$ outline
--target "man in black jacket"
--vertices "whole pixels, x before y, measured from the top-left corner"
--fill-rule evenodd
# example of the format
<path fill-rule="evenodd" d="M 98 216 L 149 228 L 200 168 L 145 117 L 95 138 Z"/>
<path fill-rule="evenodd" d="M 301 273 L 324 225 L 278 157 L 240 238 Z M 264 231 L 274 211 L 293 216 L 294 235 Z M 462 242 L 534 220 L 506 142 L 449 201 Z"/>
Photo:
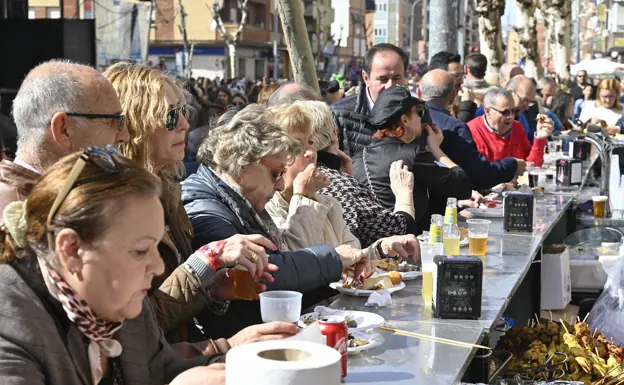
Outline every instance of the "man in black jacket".
<path fill-rule="evenodd" d="M 465 123 L 450 116 L 446 109 L 452 101 L 454 82 L 453 78 L 444 70 L 434 70 L 427 73 L 421 80 L 418 97 L 426 102 L 432 122 L 443 130 L 444 138 L 441 148 L 451 159 L 465 171 L 472 183 L 473 188 L 479 190 L 488 189 L 499 184 L 511 181 L 515 176 L 524 172 L 527 164 L 522 160 L 511 158 L 506 158 L 496 162 L 489 162 L 483 154 L 479 153 L 474 143 L 469 129 Z"/>
<path fill-rule="evenodd" d="M 429 66 L 429 71 L 440 69 L 446 71 L 453 77 L 455 84 L 454 94 L 451 100 L 451 104 L 454 102 L 457 96 L 462 89 L 465 74 L 464 67 L 461 62 L 461 55 L 445 51 L 442 51 L 435 54 L 431 59 Z M 459 108 L 458 119 L 464 122 L 468 122 L 474 118 L 477 106 L 471 98 L 473 98 L 471 91 L 464 90 L 464 95 L 462 95 L 462 99 L 459 103 Z"/>
<path fill-rule="evenodd" d="M 359 92 L 334 103 L 331 107 L 337 125 L 339 144 L 340 149 L 349 155 L 353 156 L 371 143 L 371 139 L 374 131 L 370 123 L 371 112 L 377 96 L 386 89 L 396 85 L 407 86 L 406 72 L 409 60 L 407 54 L 399 48 L 391 44 L 382 43 L 374 46 L 367 52 L 365 59 L 365 68 L 362 72 L 364 83 L 360 85 Z"/>

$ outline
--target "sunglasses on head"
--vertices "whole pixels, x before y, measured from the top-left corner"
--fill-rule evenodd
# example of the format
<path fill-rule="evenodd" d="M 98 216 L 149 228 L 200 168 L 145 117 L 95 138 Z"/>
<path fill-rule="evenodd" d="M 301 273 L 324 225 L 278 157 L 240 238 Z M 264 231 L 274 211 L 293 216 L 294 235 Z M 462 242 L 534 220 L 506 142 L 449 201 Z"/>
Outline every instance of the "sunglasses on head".
<path fill-rule="evenodd" d="M 66 114 L 67 116 L 84 118 L 92 120 L 97 119 L 106 119 L 117 120 L 118 124 L 118 129 L 121 130 L 125 127 L 125 116 L 121 114 L 93 114 L 87 113 L 67 112 Z"/>
<path fill-rule="evenodd" d="M 166 121 L 166 127 L 167 131 L 174 131 L 178 125 L 180 114 L 186 115 L 187 109 L 186 104 L 176 108 L 171 109 L 167 112 Z"/>
<path fill-rule="evenodd" d="M 104 148 L 93 146 L 87 147 L 76 161 L 62 187 L 59 191 L 48 214 L 47 221 L 47 229 L 51 228 L 52 222 L 60 207 L 74 187 L 76 182 L 87 163 L 91 163 L 106 172 L 116 174 L 122 172 L 122 165 L 115 157 L 124 157 L 117 149 L 109 145 Z M 53 233 L 48 232 L 48 239 L 49 247 L 53 250 L 54 240 Z"/>
<path fill-rule="evenodd" d="M 286 169 L 278 165 L 276 165 L 263 159 L 260 159 L 258 163 L 262 164 L 270 169 L 271 175 L 274 183 L 278 182 L 282 179 Z"/>
<path fill-rule="evenodd" d="M 427 108 L 425 104 L 415 104 L 416 112 L 421 119 L 425 116 L 427 112 Z"/>

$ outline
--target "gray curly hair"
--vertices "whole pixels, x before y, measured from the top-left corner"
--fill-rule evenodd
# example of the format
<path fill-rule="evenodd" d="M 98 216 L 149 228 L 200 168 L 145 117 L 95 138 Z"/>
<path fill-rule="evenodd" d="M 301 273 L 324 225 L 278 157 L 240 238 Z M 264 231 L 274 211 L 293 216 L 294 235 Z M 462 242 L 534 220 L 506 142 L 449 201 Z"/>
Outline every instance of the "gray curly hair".
<path fill-rule="evenodd" d="M 301 145 L 299 141 L 294 139 L 267 118 L 265 105 L 251 104 L 235 114 L 227 114 L 219 119 L 218 125 L 210 131 L 198 150 L 197 159 L 204 164 L 235 179 L 239 177 L 243 167 L 257 162 L 262 158 L 274 156 L 292 158 L 301 152 Z"/>

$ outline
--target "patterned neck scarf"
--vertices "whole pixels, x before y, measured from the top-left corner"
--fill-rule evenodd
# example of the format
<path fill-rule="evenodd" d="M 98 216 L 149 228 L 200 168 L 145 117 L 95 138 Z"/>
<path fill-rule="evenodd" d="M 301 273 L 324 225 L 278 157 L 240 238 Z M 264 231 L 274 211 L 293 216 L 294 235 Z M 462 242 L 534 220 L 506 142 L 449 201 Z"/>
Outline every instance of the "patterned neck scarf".
<path fill-rule="evenodd" d="M 122 352 L 122 345 L 113 338 L 114 333 L 121 328 L 122 323 L 103 320 L 95 315 L 86 302 L 61 276 L 58 272 L 48 265 L 49 264 L 39 257 L 38 262 L 47 288 L 51 295 L 60 302 L 70 321 L 75 324 L 81 333 L 89 339 L 88 354 L 93 384 L 98 385 L 103 377 L 103 371 L 101 363 L 101 350 L 107 353 L 108 357 L 114 358 L 120 356 Z M 111 375 L 114 379 L 113 385 L 122 385 L 122 380 L 119 365 L 113 364 L 111 368 Z"/>

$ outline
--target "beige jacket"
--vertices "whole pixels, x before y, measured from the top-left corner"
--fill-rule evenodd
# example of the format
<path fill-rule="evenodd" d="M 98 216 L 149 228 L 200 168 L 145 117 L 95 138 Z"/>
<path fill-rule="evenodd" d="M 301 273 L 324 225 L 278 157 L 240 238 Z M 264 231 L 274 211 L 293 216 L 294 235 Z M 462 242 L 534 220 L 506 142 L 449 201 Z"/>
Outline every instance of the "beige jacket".
<path fill-rule="evenodd" d="M 266 205 L 266 209 L 279 229 L 283 231 L 283 236 L 290 251 L 325 244 L 335 247 L 346 244 L 356 248 L 361 248 L 360 242 L 350 231 L 343 218 L 343 210 L 341 204 L 333 197 L 317 194 L 316 201 L 294 194 L 289 205 L 280 194 L 276 193 L 271 201 Z"/>

